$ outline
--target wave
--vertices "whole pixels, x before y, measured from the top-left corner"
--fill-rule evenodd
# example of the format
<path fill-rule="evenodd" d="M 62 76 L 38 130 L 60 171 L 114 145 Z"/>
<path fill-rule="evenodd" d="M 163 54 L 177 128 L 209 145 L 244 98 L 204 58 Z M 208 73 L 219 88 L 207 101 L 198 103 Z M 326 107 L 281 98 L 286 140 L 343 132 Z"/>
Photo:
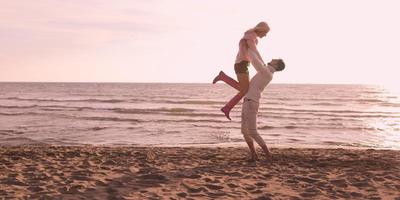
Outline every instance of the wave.
<path fill-rule="evenodd" d="M 9 116 L 27 115 L 60 114 L 68 114 L 67 111 L 83 111 L 85 110 L 102 111 L 104 116 L 109 112 L 113 112 L 121 114 L 155 115 L 191 117 L 212 118 L 219 118 L 223 116 L 218 110 L 199 110 L 183 108 L 170 108 L 148 109 L 129 109 L 117 108 L 111 109 L 103 108 L 81 107 L 48 106 L 6 106 L 9 108 L 32 108 L 37 107 L 46 112 L 37 111 L 19 112 L 0 112 L 0 115 Z M 332 121 L 349 120 L 365 118 L 400 118 L 400 114 L 389 112 L 385 113 L 375 112 L 362 112 L 344 113 L 340 111 L 334 113 L 330 113 L 325 111 L 295 110 L 298 112 L 274 112 L 261 110 L 259 113 L 260 118 L 264 118 L 271 119 L 269 118 L 292 120 L 319 120 L 322 116 L 325 120 Z M 281 109 L 286 111 L 293 111 L 293 109 Z M 241 111 L 233 111 L 236 113 Z M 274 109 L 277 111 L 280 109 Z M 312 111 L 310 112 L 304 112 L 306 111 Z"/>
<path fill-rule="evenodd" d="M 178 123 L 182 122 L 187 123 L 200 123 L 198 122 L 207 123 L 226 123 L 227 121 L 223 118 L 221 116 L 221 120 L 205 119 L 184 119 L 178 120 L 180 119 L 174 120 L 163 119 L 155 120 L 150 121 L 153 122 L 158 123 L 163 122 L 174 122 Z M 197 125 L 193 124 L 193 126 L 199 126 L 201 125 Z M 206 126 L 209 127 L 211 126 Z"/>
<path fill-rule="evenodd" d="M 195 127 L 204 128 L 219 129 L 226 129 L 226 127 L 224 126 L 213 126 L 209 124 L 194 124 L 191 126 Z M 205 121 L 200 121 L 203 122 L 211 122 L 208 120 L 203 120 Z M 213 121 L 213 123 L 219 123 L 219 121 Z"/>
<path fill-rule="evenodd" d="M 13 137 L 9 138 L 2 138 L 0 141 L 0 146 L 12 146 L 29 145 L 46 145 L 46 143 L 40 141 L 25 137 Z"/>
<path fill-rule="evenodd" d="M 126 100 L 116 99 L 45 99 L 29 98 L 11 97 L 5 99 L 12 100 L 23 101 L 27 101 L 46 102 L 92 102 L 109 103 L 119 103 L 126 102 Z"/>
<path fill-rule="evenodd" d="M 308 109 L 304 109 L 286 108 L 268 107 L 262 107 L 258 110 L 263 111 L 275 110 L 284 111 L 291 111 L 295 113 L 304 113 L 302 112 L 311 113 L 350 113 L 369 114 L 395 114 L 398 112 L 393 112 L 375 111 L 365 111 L 347 110 L 331 110 L 333 109 L 325 110 Z"/>
<path fill-rule="evenodd" d="M 23 109 L 38 108 L 42 108 L 49 109 L 53 108 L 58 109 L 62 108 L 67 109 L 91 109 L 95 110 L 98 109 L 102 109 L 100 108 L 87 107 L 71 106 L 53 105 L 39 105 L 35 104 L 37 105 L 20 106 L 10 106 L 0 105 L 0 108 L 17 109 Z"/>
<path fill-rule="evenodd" d="M 15 130 L 0 130 L 0 135 L 19 135 L 24 134 L 24 132 Z"/>
<path fill-rule="evenodd" d="M 273 114 L 264 114 L 260 113 L 258 118 L 269 121 L 272 119 L 278 120 L 304 121 L 312 121 L 314 120 L 319 121 L 323 120 L 324 121 L 337 121 L 356 122 L 362 121 L 366 118 L 375 119 L 373 118 L 380 119 L 399 119 L 400 117 L 400 116 L 375 115 L 341 115 L 321 114 L 315 115 L 311 113 L 305 116 L 304 115 L 300 115 L 296 118 L 296 113 L 287 114 L 283 115 L 279 113 Z"/>
<path fill-rule="evenodd" d="M 58 114 L 54 115 L 50 115 L 59 118 L 65 118 L 81 120 L 85 120 L 102 121 L 106 121 L 123 122 L 121 121 L 128 122 L 133 122 L 137 123 L 141 122 L 145 122 L 144 120 L 132 118 L 111 117 L 96 117 L 98 116 L 91 117 L 73 116 L 66 114 Z M 34 115 L 38 115 L 43 116 L 44 114 L 45 113 L 31 112 L 23 112 L 21 113 L 0 113 L 0 115 L 11 116 L 15 116 Z M 96 127 L 93 129 L 97 129 Z"/>
<path fill-rule="evenodd" d="M 221 116 L 216 114 L 210 113 L 213 111 L 205 110 L 199 110 L 187 108 L 154 108 L 150 109 L 142 108 L 144 109 L 134 108 L 130 109 L 122 108 L 106 108 L 84 107 L 66 106 L 48 105 L 44 106 L 36 105 L 32 105 L 28 106 L 0 106 L 0 108 L 17 109 L 30 109 L 37 108 L 42 111 L 55 112 L 62 111 L 60 112 L 67 111 L 80 111 L 89 110 L 96 111 L 113 112 L 121 114 L 137 114 L 160 115 L 166 115 L 183 116 L 187 116 L 212 117 Z M 4 112 L 0 113 L 0 115 L 22 115 L 27 114 L 25 115 L 31 114 L 29 115 L 38 114 L 42 114 L 44 113 L 30 111 L 30 112 L 6 113 Z"/>
<path fill-rule="evenodd" d="M 220 117 L 222 115 L 219 113 L 217 114 L 218 111 L 204 110 L 200 110 L 185 108 L 167 108 L 147 109 L 122 109 L 118 108 L 116 109 L 112 109 L 113 111 L 117 113 L 130 114 L 139 114 L 160 115 L 178 116 L 197 117 L 212 117 L 212 118 L 216 117 Z"/>
<path fill-rule="evenodd" d="M 0 113 L 0 115 L 9 116 L 14 116 L 29 115 L 40 115 L 40 113 L 32 112 L 23 112 L 21 113 Z"/>
<path fill-rule="evenodd" d="M 222 104 L 227 102 L 223 101 L 219 101 L 201 100 L 189 100 L 191 99 L 185 100 L 163 100 L 151 99 L 153 100 L 145 99 L 98 99 L 94 98 L 86 99 L 53 99 L 33 98 L 8 97 L 10 98 L 4 98 L 8 100 L 25 101 L 47 102 L 89 102 L 110 103 L 122 103 L 127 102 L 131 103 L 140 102 L 163 103 L 172 104 L 193 104 L 197 105 L 218 104 Z"/>
<path fill-rule="evenodd" d="M 136 109 L 138 108 L 132 109 L 117 108 L 113 109 L 109 109 L 117 113 L 123 113 L 134 114 L 143 113 L 141 114 L 149 113 L 153 113 L 151 114 L 158 113 L 162 113 L 166 112 L 171 113 L 183 113 L 192 112 L 196 111 L 194 109 L 182 108 L 166 108 L 148 109 Z"/>
<path fill-rule="evenodd" d="M 105 121 L 122 122 L 144 122 L 143 120 L 137 119 L 127 118 L 111 117 L 75 117 L 73 118 L 86 120 L 101 121 Z"/>
<path fill-rule="evenodd" d="M 336 103 L 312 103 L 307 105 L 323 106 L 342 106 L 342 104 Z"/>
<path fill-rule="evenodd" d="M 323 144 L 337 146 L 349 146 L 349 144 L 341 142 L 331 141 L 322 141 Z M 352 146 L 351 144 L 350 146 Z"/>
<path fill-rule="evenodd" d="M 44 111 L 74 111 L 93 110 L 97 111 L 102 110 L 113 110 L 111 109 L 103 108 L 99 108 L 84 106 L 72 106 L 54 105 L 38 105 L 20 106 L 6 106 L 0 105 L 0 108 L 17 109 L 28 109 L 37 108 Z"/>
<path fill-rule="evenodd" d="M 107 127 L 96 127 L 98 126 L 90 128 L 87 130 L 93 131 L 97 131 L 107 129 Z"/>
<path fill-rule="evenodd" d="M 309 102 L 324 102 L 322 103 L 329 102 L 355 102 L 364 104 L 365 103 L 385 103 L 386 101 L 385 99 L 381 99 L 381 97 L 373 98 L 364 97 L 354 98 L 342 97 L 344 98 L 317 98 L 309 97 L 311 98 L 301 97 L 276 97 L 270 96 L 272 97 L 267 96 L 269 97 L 267 103 L 274 102 L 281 102 L 279 101 L 285 102 L 290 101 Z"/>
<path fill-rule="evenodd" d="M 295 129 L 302 129 L 309 130 L 313 129 L 324 130 L 356 130 L 354 131 L 361 130 L 369 130 L 374 131 L 378 129 L 371 127 L 353 127 L 337 126 L 333 125 L 323 126 L 318 126 L 314 124 L 304 124 L 300 125 L 296 125 L 278 126 L 270 126 L 268 125 L 257 128 L 260 130 L 281 129 L 290 129 L 288 130 Z"/>
<path fill-rule="evenodd" d="M 400 107 L 400 103 L 393 103 L 385 102 L 387 103 L 382 103 L 381 106 L 390 107 L 396 107 L 394 108 Z"/>
<path fill-rule="evenodd" d="M 37 105 L 23 106 L 12 106 L 0 105 L 0 108 L 16 109 L 22 109 L 31 108 L 40 107 Z"/>
<path fill-rule="evenodd" d="M 73 110 L 80 111 L 84 110 L 105 111 L 112 111 L 117 113 L 134 114 L 145 114 L 149 113 L 154 114 L 160 113 L 158 114 L 173 113 L 192 113 L 197 111 L 201 111 L 202 110 L 188 108 L 184 108 L 176 107 L 168 108 L 164 107 L 160 108 L 100 108 L 84 106 L 74 106 L 52 105 L 40 105 L 18 106 L 6 106 L 0 105 L 0 108 L 15 109 L 27 109 L 38 108 L 45 111 L 56 111 L 60 110 L 61 111 L 69 110 L 75 111 Z M 211 112 L 213 111 L 209 110 L 207 110 Z"/>
<path fill-rule="evenodd" d="M 153 102 L 165 103 L 174 104 L 187 104 L 204 105 L 209 105 L 220 104 L 227 103 L 223 101 L 219 101 L 201 100 L 177 100 L 179 101 L 173 100 L 161 100 L 157 101 L 155 100 L 150 101 Z"/>
<path fill-rule="evenodd" d="M 366 111 L 342 110 L 323 110 L 301 109 L 279 108 L 265 108 L 260 110 L 259 114 L 272 115 L 308 115 L 320 117 L 321 116 L 336 118 L 338 120 L 344 117 L 348 117 L 352 118 L 357 117 L 363 117 L 370 118 L 374 117 L 391 118 L 396 118 L 400 117 L 397 112 L 386 112 L 378 111 L 380 112 Z M 202 109 L 176 108 L 135 109 L 129 109 L 118 108 L 114 109 L 110 109 L 117 113 L 134 114 L 157 114 L 164 115 L 187 116 L 212 117 L 217 117 L 221 116 L 218 109 L 214 110 Z M 270 110 L 275 111 L 290 111 L 289 113 L 275 112 L 270 112 Z M 302 116 L 301 119 L 305 119 Z M 314 117 L 309 119 L 315 119 Z"/>

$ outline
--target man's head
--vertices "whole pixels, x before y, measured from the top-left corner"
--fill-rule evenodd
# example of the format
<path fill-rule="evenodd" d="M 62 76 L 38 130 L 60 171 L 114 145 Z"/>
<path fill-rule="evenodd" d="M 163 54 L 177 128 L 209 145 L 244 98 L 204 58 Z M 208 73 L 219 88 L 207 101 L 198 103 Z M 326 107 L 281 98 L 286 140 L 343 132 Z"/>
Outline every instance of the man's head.
<path fill-rule="evenodd" d="M 267 64 L 273 67 L 276 71 L 281 71 L 285 69 L 285 64 L 283 60 L 281 59 L 273 59 Z"/>
<path fill-rule="evenodd" d="M 265 22 L 261 22 L 257 24 L 253 29 L 254 31 L 257 35 L 257 36 L 261 38 L 266 36 L 266 35 L 269 31 L 270 29 L 267 23 Z"/>

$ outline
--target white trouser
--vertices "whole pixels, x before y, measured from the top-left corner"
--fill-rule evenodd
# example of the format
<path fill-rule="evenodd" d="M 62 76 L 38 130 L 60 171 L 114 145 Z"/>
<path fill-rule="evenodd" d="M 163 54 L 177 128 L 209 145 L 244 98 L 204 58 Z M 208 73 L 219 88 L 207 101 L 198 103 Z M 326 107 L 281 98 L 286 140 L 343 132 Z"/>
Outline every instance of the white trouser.
<path fill-rule="evenodd" d="M 259 105 L 259 103 L 252 100 L 246 99 L 245 99 L 242 106 L 242 110 L 241 121 L 242 121 L 241 126 L 241 130 L 243 134 L 247 134 L 248 135 L 256 141 L 260 146 L 264 144 L 265 145 L 264 141 L 258 133 L 257 128 L 257 116 Z"/>
<path fill-rule="evenodd" d="M 257 134 L 257 125 L 256 127 L 257 116 L 259 105 L 259 103 L 252 100 L 246 99 L 245 99 L 242 106 L 241 125 L 242 132 L 250 135 Z"/>

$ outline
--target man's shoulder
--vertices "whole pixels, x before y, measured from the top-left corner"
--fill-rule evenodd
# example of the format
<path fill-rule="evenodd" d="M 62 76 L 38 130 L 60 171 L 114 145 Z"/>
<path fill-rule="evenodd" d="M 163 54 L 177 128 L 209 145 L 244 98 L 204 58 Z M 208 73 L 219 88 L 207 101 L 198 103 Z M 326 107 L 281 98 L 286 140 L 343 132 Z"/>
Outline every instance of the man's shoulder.
<path fill-rule="evenodd" d="M 265 73 L 272 74 L 272 73 L 268 66 L 264 65 L 261 67 L 261 72 L 265 74 Z"/>

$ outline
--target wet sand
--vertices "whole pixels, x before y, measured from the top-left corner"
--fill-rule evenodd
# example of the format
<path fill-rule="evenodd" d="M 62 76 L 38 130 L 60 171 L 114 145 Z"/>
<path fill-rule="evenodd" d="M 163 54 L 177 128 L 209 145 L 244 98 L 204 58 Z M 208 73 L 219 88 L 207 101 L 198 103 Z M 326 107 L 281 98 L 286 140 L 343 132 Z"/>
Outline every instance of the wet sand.
<path fill-rule="evenodd" d="M 297 149 L 277 148 L 273 149 L 273 162 L 269 163 L 260 155 L 260 161 L 254 162 L 247 161 L 248 149 L 240 147 L 206 148 L 189 147 L 185 148 L 163 147 L 97 147 L 91 146 L 69 147 L 41 146 L 22 146 L 18 147 L 0 147 L 0 199 L 164 199 L 318 199 L 400 199 L 400 151 L 388 150 L 313 149 Z"/>

